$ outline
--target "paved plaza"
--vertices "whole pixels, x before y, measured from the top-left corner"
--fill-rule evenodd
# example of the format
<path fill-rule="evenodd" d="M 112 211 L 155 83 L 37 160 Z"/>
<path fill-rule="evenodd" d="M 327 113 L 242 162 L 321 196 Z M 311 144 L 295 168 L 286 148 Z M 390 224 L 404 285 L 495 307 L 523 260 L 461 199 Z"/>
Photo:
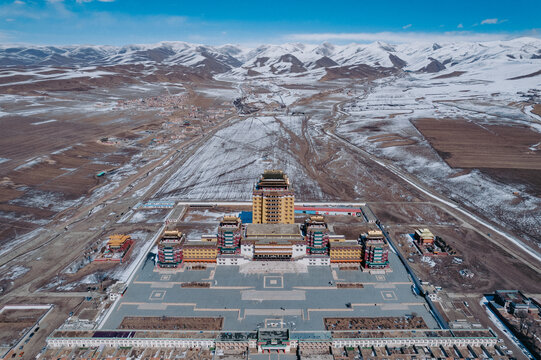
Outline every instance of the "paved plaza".
<path fill-rule="evenodd" d="M 393 252 L 389 256 L 393 271 L 384 275 L 371 275 L 360 271 L 340 270 L 336 267 L 314 266 L 301 268 L 297 265 L 290 267 L 296 272 L 290 271 L 281 263 L 282 272 L 275 272 L 275 262 L 261 263 L 258 273 L 244 271 L 238 266 L 210 266 L 205 270 L 157 271 L 151 261 L 142 264 L 129 287 L 102 328 L 117 329 L 124 316 L 159 316 L 224 317 L 224 331 L 251 331 L 261 327 L 286 327 L 292 330 L 305 331 L 324 330 L 323 317 L 358 317 L 401 316 L 415 313 L 423 318 L 430 328 L 439 328 L 426 306 L 423 298 L 414 294 L 411 288 L 412 284 L 402 264 Z M 336 282 L 354 282 L 363 284 L 365 288 L 336 288 Z M 202 282 L 210 283 L 210 288 L 181 287 L 183 283 Z"/>

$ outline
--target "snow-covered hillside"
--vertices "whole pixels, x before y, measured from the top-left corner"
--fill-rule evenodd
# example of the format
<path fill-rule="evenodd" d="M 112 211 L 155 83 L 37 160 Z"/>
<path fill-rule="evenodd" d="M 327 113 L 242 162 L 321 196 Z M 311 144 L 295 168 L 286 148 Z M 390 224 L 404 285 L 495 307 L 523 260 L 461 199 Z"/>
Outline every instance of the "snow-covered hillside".
<path fill-rule="evenodd" d="M 212 73 L 227 73 L 233 77 L 279 76 L 295 74 L 296 76 L 315 75 L 321 76 L 325 74 L 324 69 L 333 69 L 346 68 L 350 70 L 356 66 L 365 65 L 378 69 L 387 68 L 401 69 L 405 71 L 432 73 L 439 72 L 443 74 L 455 71 L 471 71 L 488 66 L 521 64 L 531 66 L 532 73 L 541 69 L 541 39 L 531 38 L 519 38 L 514 40 L 486 42 L 416 43 L 394 45 L 378 42 L 363 44 L 336 45 L 325 43 L 319 45 L 294 43 L 278 45 L 264 45 L 251 49 L 243 48 L 235 45 L 209 46 L 179 42 L 164 42 L 148 45 L 130 45 L 121 47 L 105 46 L 0 46 L 0 66 L 109 66 L 127 64 L 150 64 L 179 65 L 196 68 L 205 67 Z"/>

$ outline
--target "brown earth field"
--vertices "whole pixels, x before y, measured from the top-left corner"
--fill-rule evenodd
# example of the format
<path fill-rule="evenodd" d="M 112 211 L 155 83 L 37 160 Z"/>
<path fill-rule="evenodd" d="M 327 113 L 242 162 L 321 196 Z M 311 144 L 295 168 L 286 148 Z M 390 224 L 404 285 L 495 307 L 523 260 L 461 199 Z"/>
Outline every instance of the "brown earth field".
<path fill-rule="evenodd" d="M 541 116 L 541 104 L 534 104 L 533 107 L 532 112 L 537 115 Z"/>
<path fill-rule="evenodd" d="M 3 162 L 0 168 L 0 244 L 33 230 L 52 220 L 61 216 L 70 203 L 88 196 L 98 187 L 108 182 L 107 176 L 97 178 L 96 173 L 103 171 L 111 172 L 127 164 L 135 154 L 151 149 L 149 143 L 152 138 L 165 141 L 171 132 L 162 129 L 161 124 L 168 119 L 159 113 L 160 108 L 147 108 L 137 112 L 131 108 L 118 108 L 108 111 L 87 111 L 77 108 L 78 94 L 68 93 L 43 94 L 37 100 L 55 109 L 65 107 L 65 100 L 71 100 L 69 110 L 64 113 L 55 113 L 53 122 L 43 113 L 28 116 L 10 115 L 2 117 L 1 123 L 4 135 L 0 139 L 0 154 L 9 161 Z M 223 100 L 208 97 L 192 90 L 193 84 L 185 86 L 191 104 L 205 108 L 221 108 Z M 127 99 L 154 96 L 166 93 L 165 88 L 152 88 L 144 94 L 123 89 L 111 88 L 111 92 L 117 92 Z M 85 92 L 83 99 L 103 100 L 103 93 Z M 7 104 L 8 110 L 15 113 L 20 110 L 20 104 Z M 104 143 L 99 140 L 103 138 L 115 138 L 116 143 Z M 173 115 L 182 117 L 186 111 L 177 110 Z M 150 160 L 146 155 L 140 165 Z M 39 82 L 33 85 L 38 87 L 44 85 Z M 186 141 L 193 136 L 187 134 Z"/>
<path fill-rule="evenodd" d="M 541 142 L 541 135 L 525 127 L 517 126 L 507 126 L 481 125 L 461 119 L 436 119 L 426 118 L 412 121 L 413 125 L 420 131 L 447 164 L 454 168 L 476 168 L 499 181 L 526 185 L 530 191 L 537 195 L 541 194 L 541 152 L 528 149 L 533 145 Z"/>
<path fill-rule="evenodd" d="M 541 170 L 529 169 L 519 169 L 483 168 L 479 170 L 496 180 L 505 183 L 523 185 L 535 196 L 541 196 Z"/>
<path fill-rule="evenodd" d="M 73 114 L 66 114 L 64 118 L 56 121 L 39 125 L 31 125 L 37 122 L 50 120 L 44 117 L 3 116 L 2 122 L 3 135 L 0 139 L 0 152 L 2 156 L 13 160 L 8 164 L 2 165 L 2 176 L 5 171 L 22 164 L 27 159 L 52 153 L 73 145 L 95 141 L 104 136 L 117 136 L 147 123 L 153 118 L 148 113 L 138 114 L 110 113 L 87 117 L 81 113 L 79 120 L 73 119 Z M 129 120 L 124 121 L 125 117 L 129 116 Z"/>
<path fill-rule="evenodd" d="M 421 261 L 421 257 L 415 248 L 411 246 L 407 234 L 411 234 L 414 229 L 410 226 L 397 226 L 393 225 L 389 231 L 391 236 L 406 259 L 411 258 L 414 262 L 409 264 L 421 280 L 429 281 L 437 286 L 441 286 L 447 291 L 465 293 L 489 293 L 497 289 L 520 289 L 526 292 L 541 293 L 541 283 L 531 280 L 539 278 L 539 274 L 509 254 L 502 251 L 501 248 L 487 241 L 482 235 L 471 229 L 458 226 L 431 226 L 430 230 L 449 244 L 457 252 L 456 256 L 463 260 L 463 264 L 453 264 L 453 256 L 431 256 L 436 265 L 432 268 L 426 263 Z M 474 274 L 473 278 L 464 278 L 458 272 L 463 269 L 470 269 Z"/>
<path fill-rule="evenodd" d="M 461 168 L 489 168 L 532 169 L 541 170 L 541 153 L 528 149 L 533 145 L 541 141 L 541 135 L 525 127 L 515 126 L 508 126 L 482 125 L 460 119 L 439 119 L 425 118 L 412 121 L 414 125 L 438 152 L 443 159 L 452 167 Z"/>
<path fill-rule="evenodd" d="M 433 204 L 427 203 L 376 203 L 369 203 L 370 208 L 374 213 L 384 224 L 403 225 L 411 225 L 413 231 L 416 226 L 443 225 L 459 225 L 460 223 L 457 219 Z"/>
<path fill-rule="evenodd" d="M 208 80 L 211 75 L 208 71 L 207 67 L 203 67 L 195 69 L 188 68 L 180 65 L 172 66 L 164 66 L 152 67 L 153 73 L 141 76 L 141 73 L 150 68 L 145 65 L 138 64 L 128 64 L 124 65 L 105 66 L 94 69 L 88 71 L 88 76 L 82 76 L 75 78 L 67 78 L 50 77 L 45 79 L 41 79 L 34 76 L 25 75 L 21 75 L 17 77 L 12 76 L 4 78 L 0 83 L 0 88 L 3 93 L 10 94 L 38 94 L 42 95 L 43 92 L 64 92 L 68 91 L 77 92 L 85 92 L 93 89 L 100 88 L 114 87 L 129 84 L 136 84 L 146 82 L 168 82 L 173 83 L 177 82 L 190 81 L 199 82 Z M 71 69 L 63 67 L 51 71 L 48 75 L 71 73 Z M 95 70 L 108 72 L 100 76 L 91 76 Z M 41 75 L 46 74 L 42 71 Z"/>
<path fill-rule="evenodd" d="M 355 240 L 359 238 L 360 234 L 366 233 L 369 230 L 377 229 L 377 226 L 374 224 L 352 225 L 342 225 L 336 224 L 332 226 L 336 235 L 344 235 L 346 239 L 351 240 Z"/>
<path fill-rule="evenodd" d="M 37 227 L 43 219 L 50 220 L 60 211 L 54 208 L 53 202 L 49 202 L 49 207 L 40 206 L 39 198 L 54 198 L 56 203 L 66 200 L 74 200 L 89 194 L 92 190 L 105 181 L 105 179 L 96 177 L 97 172 L 104 170 L 108 171 L 121 166 L 127 162 L 136 151 L 132 148 L 123 148 L 109 147 L 93 142 L 77 145 L 61 153 L 49 155 L 46 160 L 35 165 L 5 172 L 0 187 L 0 212 L 8 215 L 0 220 L 0 239 L 9 239 L 15 232 L 19 234 Z"/>
<path fill-rule="evenodd" d="M 431 78 L 434 79 L 441 79 L 448 78 L 457 77 L 467 72 L 465 71 L 454 71 L 448 74 L 441 75 Z"/>
<path fill-rule="evenodd" d="M 330 81 L 338 79 L 362 79 L 367 81 L 376 79 L 388 76 L 396 73 L 396 68 L 374 67 L 364 64 L 359 65 L 349 66 L 341 66 L 329 68 L 326 68 L 326 74 L 319 81 Z"/>
<path fill-rule="evenodd" d="M 536 76 L 541 75 L 541 70 L 538 70 L 538 71 L 531 73 L 523 75 L 510 78 L 507 80 L 516 80 L 526 78 L 532 77 Z"/>
<path fill-rule="evenodd" d="M 357 225 L 364 224 L 365 222 L 364 218 L 360 216 L 338 215 L 325 215 L 325 220 L 326 220 L 328 224 L 333 224 L 337 225 L 340 224 L 344 224 Z M 310 216 L 307 214 L 303 214 L 305 219 L 306 218 Z"/>
<path fill-rule="evenodd" d="M 96 141 L 105 136 L 114 136 L 132 143 L 151 135 L 140 134 L 138 128 L 156 119 L 147 112 L 146 116 L 138 115 L 130 116 L 130 121 L 114 121 L 119 117 L 124 117 L 116 112 L 87 117 L 83 120 L 75 121 L 68 115 L 63 119 L 35 126 L 31 124 L 45 119 L 14 116 L 6 116 L 2 118 L 3 135 L 0 139 L 0 150 L 1 156 L 12 160 L 2 164 L 0 170 L 0 240 L 6 240 L 37 228 L 43 221 L 52 219 L 60 210 L 40 205 L 39 198 L 54 198 L 57 205 L 66 200 L 74 200 L 86 195 L 106 180 L 95 177 L 97 172 L 104 170 L 109 171 L 124 165 L 138 150 L 132 145 L 109 146 Z M 36 159 L 33 163 L 29 163 L 29 159 Z"/>

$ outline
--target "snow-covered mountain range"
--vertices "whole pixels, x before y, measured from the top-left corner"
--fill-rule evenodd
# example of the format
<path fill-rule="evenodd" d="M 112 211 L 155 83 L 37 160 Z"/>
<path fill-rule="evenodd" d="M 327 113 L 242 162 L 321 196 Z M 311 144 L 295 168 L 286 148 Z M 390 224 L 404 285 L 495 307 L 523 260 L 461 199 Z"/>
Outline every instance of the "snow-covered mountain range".
<path fill-rule="evenodd" d="M 177 65 L 205 70 L 213 74 L 229 73 L 234 76 L 278 76 L 286 74 L 294 74 L 299 75 L 317 73 L 325 74 L 325 70 L 329 70 L 338 77 L 356 72 L 369 73 L 371 69 L 400 69 L 404 71 L 436 73 L 447 69 L 462 70 L 471 70 L 480 64 L 484 66 L 511 63 L 531 64 L 533 71 L 541 70 L 541 39 L 531 38 L 519 38 L 514 40 L 485 42 L 420 43 L 392 45 L 380 42 L 365 44 L 336 45 L 325 43 L 319 45 L 291 43 L 280 45 L 263 45 L 251 50 L 233 45 L 209 46 L 178 42 L 165 42 L 149 45 L 132 45 L 119 47 L 107 46 L 0 46 L 0 66 L 7 67 L 36 66 L 56 66 L 69 67 L 92 66 L 111 66 L 132 64 L 163 65 Z"/>

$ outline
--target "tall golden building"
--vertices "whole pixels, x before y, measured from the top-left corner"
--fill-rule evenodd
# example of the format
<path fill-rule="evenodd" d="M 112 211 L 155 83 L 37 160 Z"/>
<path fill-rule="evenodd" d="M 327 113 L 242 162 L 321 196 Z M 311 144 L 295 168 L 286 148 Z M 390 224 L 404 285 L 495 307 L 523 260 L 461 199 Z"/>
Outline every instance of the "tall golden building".
<path fill-rule="evenodd" d="M 294 224 L 294 194 L 288 177 L 282 170 L 265 170 L 253 190 L 253 223 L 260 224 L 273 223 Z"/>

